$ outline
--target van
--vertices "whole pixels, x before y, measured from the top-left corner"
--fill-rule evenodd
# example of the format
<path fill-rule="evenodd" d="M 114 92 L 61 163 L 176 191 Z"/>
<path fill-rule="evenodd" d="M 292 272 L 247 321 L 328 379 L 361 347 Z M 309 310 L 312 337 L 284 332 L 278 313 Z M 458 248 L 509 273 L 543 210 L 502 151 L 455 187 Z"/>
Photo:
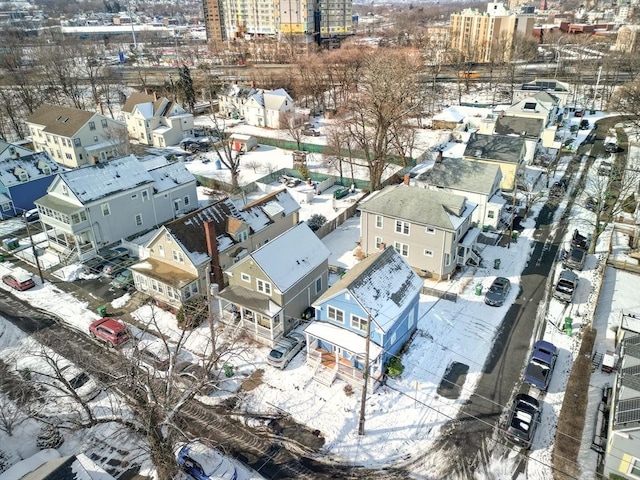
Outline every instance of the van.
<path fill-rule="evenodd" d="M 562 270 L 553 291 L 553 297 L 563 302 L 570 303 L 572 302 L 575 291 L 578 285 L 579 279 L 577 274 L 570 270 Z"/>

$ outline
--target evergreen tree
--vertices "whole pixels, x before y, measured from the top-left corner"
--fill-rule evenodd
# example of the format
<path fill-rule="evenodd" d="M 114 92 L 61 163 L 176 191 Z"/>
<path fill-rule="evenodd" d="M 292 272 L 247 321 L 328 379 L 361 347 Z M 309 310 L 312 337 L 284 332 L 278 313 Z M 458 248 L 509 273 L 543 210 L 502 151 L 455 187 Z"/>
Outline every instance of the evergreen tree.
<path fill-rule="evenodd" d="M 196 99 L 195 92 L 193 85 L 193 81 L 191 76 L 190 71 L 187 65 L 184 65 L 178 68 L 180 78 L 179 83 L 179 88 L 181 92 L 183 99 L 185 107 L 193 114 Z"/>

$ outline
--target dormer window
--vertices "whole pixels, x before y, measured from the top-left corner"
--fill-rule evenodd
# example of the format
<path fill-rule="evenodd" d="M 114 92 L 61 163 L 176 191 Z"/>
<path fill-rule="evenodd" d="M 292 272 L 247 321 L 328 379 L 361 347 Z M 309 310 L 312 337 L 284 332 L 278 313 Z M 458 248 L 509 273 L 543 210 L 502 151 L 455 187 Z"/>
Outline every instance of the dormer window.
<path fill-rule="evenodd" d="M 247 230 L 243 230 L 243 231 L 238 232 L 237 236 L 237 240 L 238 242 L 242 242 L 246 241 L 248 237 L 248 233 Z"/>
<path fill-rule="evenodd" d="M 20 172 L 19 174 L 19 178 L 21 182 L 25 182 L 28 181 L 28 174 L 25 172 Z"/>
<path fill-rule="evenodd" d="M 42 169 L 42 173 L 45 175 L 49 175 L 51 174 L 51 170 L 49 165 L 43 165 Z"/>

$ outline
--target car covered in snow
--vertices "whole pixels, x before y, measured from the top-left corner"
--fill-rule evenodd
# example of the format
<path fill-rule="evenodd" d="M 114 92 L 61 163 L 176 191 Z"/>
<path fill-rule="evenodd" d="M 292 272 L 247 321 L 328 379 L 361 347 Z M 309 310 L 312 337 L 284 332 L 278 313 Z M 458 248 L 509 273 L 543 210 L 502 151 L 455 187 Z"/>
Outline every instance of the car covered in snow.
<path fill-rule="evenodd" d="M 195 441 L 178 447 L 177 454 L 177 463 L 184 471 L 197 480 L 235 480 L 237 476 L 236 468 L 232 462 L 216 449 L 208 446 L 199 441 Z"/>
<path fill-rule="evenodd" d="M 524 382 L 537 388 L 542 392 L 546 392 L 549 386 L 552 375 L 556 362 L 558 354 L 558 348 L 551 343 L 543 340 L 538 340 L 534 345 L 532 354 L 524 372 L 523 380 Z"/>
<path fill-rule="evenodd" d="M 510 411 L 508 420 L 505 431 L 507 439 L 513 443 L 525 449 L 530 449 L 540 417 L 541 411 L 539 401 L 529 395 L 524 393 L 519 393 L 515 398 Z"/>
<path fill-rule="evenodd" d="M 27 290 L 32 288 L 36 286 L 36 285 L 31 274 L 23 271 L 20 271 L 2 276 L 2 281 L 7 285 L 16 290 L 21 291 Z"/>
<path fill-rule="evenodd" d="M 60 368 L 60 374 L 64 380 L 75 392 L 82 401 L 87 402 L 94 399 L 101 391 L 100 387 L 90 375 L 84 371 L 71 364 L 67 364 Z"/>

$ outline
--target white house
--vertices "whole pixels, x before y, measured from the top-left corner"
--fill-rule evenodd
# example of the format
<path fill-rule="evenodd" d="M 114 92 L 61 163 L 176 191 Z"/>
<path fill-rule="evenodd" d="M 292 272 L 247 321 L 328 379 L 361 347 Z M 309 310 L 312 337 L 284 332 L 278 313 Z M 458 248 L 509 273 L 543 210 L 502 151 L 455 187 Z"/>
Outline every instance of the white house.
<path fill-rule="evenodd" d="M 178 145 L 183 138 L 192 136 L 194 132 L 194 118 L 192 114 L 187 112 L 176 102 L 163 97 L 158 97 L 157 94 L 133 93 L 124 104 L 122 111 L 129 136 L 143 144 L 159 147 Z"/>
<path fill-rule="evenodd" d="M 245 119 L 249 125 L 278 129 L 282 127 L 284 116 L 289 112 L 294 111 L 294 103 L 292 99 L 284 89 L 280 89 L 269 91 L 264 90 L 257 92 L 248 98 L 245 104 Z"/>

